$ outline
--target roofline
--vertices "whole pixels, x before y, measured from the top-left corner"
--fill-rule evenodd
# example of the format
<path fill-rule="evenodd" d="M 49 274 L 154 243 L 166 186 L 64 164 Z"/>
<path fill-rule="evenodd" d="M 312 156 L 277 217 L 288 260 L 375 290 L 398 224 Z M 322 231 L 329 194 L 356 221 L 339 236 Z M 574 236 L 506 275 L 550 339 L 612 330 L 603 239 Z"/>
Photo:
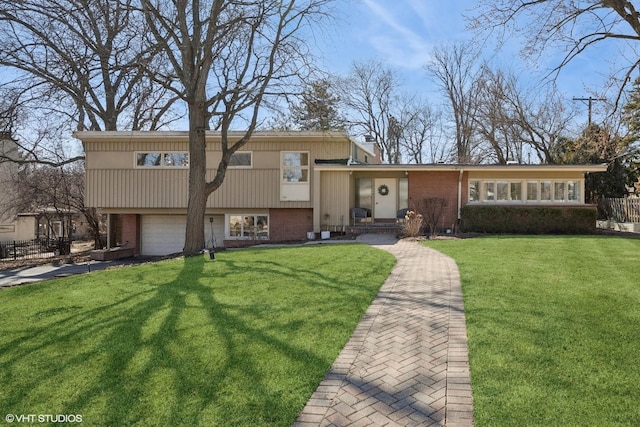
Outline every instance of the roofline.
<path fill-rule="evenodd" d="M 143 140 L 152 139 L 153 141 L 164 140 L 173 140 L 188 141 L 189 135 L 189 131 L 75 131 L 72 136 L 83 142 L 96 142 L 119 141 Z M 374 152 L 365 147 L 360 143 L 352 138 L 346 133 L 342 131 L 254 131 L 249 139 L 258 140 L 264 138 L 276 138 L 280 139 L 299 138 L 315 139 L 322 142 L 326 142 L 328 138 L 342 141 L 347 140 L 370 155 L 375 156 Z M 245 136 L 246 131 L 229 131 L 227 136 L 233 139 L 239 139 Z M 221 132 L 217 131 L 206 131 L 206 137 L 213 138 L 221 138 Z"/>
<path fill-rule="evenodd" d="M 596 172 L 605 172 L 607 169 L 607 164 L 558 165 L 536 164 L 501 165 L 491 164 L 477 164 L 473 165 L 469 164 L 354 164 L 352 165 L 315 165 L 315 170 L 326 171 L 345 171 L 352 172 L 363 171 L 378 172 L 401 171 L 407 172 L 418 171 L 484 171 L 488 170 L 497 172 L 508 171 L 538 171 L 543 172 L 547 171 Z"/>
<path fill-rule="evenodd" d="M 143 139 L 152 138 L 155 140 L 177 140 L 175 139 L 187 140 L 189 136 L 189 131 L 76 131 L 72 133 L 74 137 L 84 142 L 119 141 L 129 141 L 133 139 Z M 345 132 L 337 131 L 255 131 L 251 134 L 251 138 L 299 138 L 304 137 L 309 138 L 324 139 L 328 138 L 345 139 L 354 142 Z M 245 136 L 246 131 L 230 131 L 226 134 L 231 138 L 241 138 Z M 206 136 L 212 138 L 221 137 L 222 133 L 219 131 L 206 131 Z"/>

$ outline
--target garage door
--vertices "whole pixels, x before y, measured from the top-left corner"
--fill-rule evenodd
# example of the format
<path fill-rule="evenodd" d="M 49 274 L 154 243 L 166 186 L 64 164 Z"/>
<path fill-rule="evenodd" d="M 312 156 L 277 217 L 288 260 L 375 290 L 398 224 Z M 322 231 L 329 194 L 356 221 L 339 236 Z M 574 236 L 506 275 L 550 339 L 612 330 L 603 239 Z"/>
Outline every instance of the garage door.
<path fill-rule="evenodd" d="M 165 255 L 180 252 L 183 250 L 185 238 L 186 220 L 186 216 L 180 215 L 144 215 L 141 219 L 141 254 L 154 256 L 159 255 Z"/>

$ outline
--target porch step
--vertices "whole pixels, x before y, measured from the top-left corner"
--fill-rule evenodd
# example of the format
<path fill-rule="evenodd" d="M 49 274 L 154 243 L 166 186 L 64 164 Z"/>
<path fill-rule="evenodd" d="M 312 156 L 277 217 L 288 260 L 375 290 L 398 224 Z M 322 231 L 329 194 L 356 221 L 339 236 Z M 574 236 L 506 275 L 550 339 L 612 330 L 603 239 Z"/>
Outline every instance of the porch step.
<path fill-rule="evenodd" d="M 358 224 L 347 227 L 348 233 L 357 235 L 367 233 L 396 234 L 400 234 L 403 225 L 394 223 L 361 223 L 363 224 Z"/>

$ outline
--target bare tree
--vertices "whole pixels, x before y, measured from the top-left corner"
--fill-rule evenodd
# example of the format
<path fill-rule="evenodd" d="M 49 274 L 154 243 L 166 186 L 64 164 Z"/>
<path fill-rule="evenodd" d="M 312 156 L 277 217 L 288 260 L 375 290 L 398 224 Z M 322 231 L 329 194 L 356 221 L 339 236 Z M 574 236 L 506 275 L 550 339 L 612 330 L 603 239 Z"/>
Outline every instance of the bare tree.
<path fill-rule="evenodd" d="M 382 160 L 388 163 L 398 163 L 400 158 L 399 146 L 397 135 L 390 134 L 395 109 L 397 103 L 400 84 L 397 76 L 391 69 L 381 62 L 376 60 L 358 63 L 354 63 L 349 76 L 342 81 L 344 97 L 342 98 L 349 116 L 348 123 L 355 133 L 371 136 L 379 146 Z"/>
<path fill-rule="evenodd" d="M 68 138 L 70 130 L 156 129 L 181 116 L 172 108 L 177 98 L 148 76 L 149 70 L 161 68 L 163 64 L 159 63 L 157 46 L 148 39 L 143 16 L 134 8 L 135 0 L 0 0 L 0 69 L 6 72 L 1 88 L 4 93 L 11 93 L 23 115 L 21 123 L 25 130 L 14 128 L 14 136 L 24 155 L 23 161 L 53 165 L 69 164 L 83 159 L 81 153 L 68 158 L 58 151 L 60 138 Z M 65 129 L 65 133 L 50 131 L 51 124 Z"/>
<path fill-rule="evenodd" d="M 504 41 L 513 34 L 519 33 L 524 35 L 523 56 L 530 58 L 536 58 L 549 53 L 550 49 L 557 48 L 562 52 L 566 52 L 554 69 L 556 73 L 561 71 L 567 64 L 591 47 L 610 41 L 618 44 L 628 42 L 635 46 L 640 39 L 640 14 L 633 2 L 626 0 L 579 1 L 573 0 L 482 0 L 476 14 L 470 21 L 470 26 L 474 29 Z M 619 81 L 619 98 L 625 85 L 629 82 L 631 76 L 640 66 L 640 59 L 634 56 L 628 62 Z"/>
<path fill-rule="evenodd" d="M 531 161 L 530 157 L 534 154 L 536 162 L 545 163 L 558 163 L 557 148 L 563 138 L 572 133 L 571 125 L 575 117 L 575 111 L 567 107 L 561 96 L 550 86 L 549 90 L 541 93 L 537 88 L 533 90 L 524 88 L 513 73 L 491 69 L 488 64 L 484 64 L 477 78 L 477 109 L 474 119 L 475 128 L 480 144 L 479 149 L 484 160 L 504 164 L 511 160 L 520 163 L 527 163 Z"/>
<path fill-rule="evenodd" d="M 575 111 L 567 106 L 560 95 L 552 91 L 539 93 L 536 97 L 514 97 L 511 101 L 519 139 L 527 146 L 530 147 L 540 163 L 553 164 L 560 162 L 556 154 L 556 148 L 561 142 L 564 137 L 572 132 L 571 128 L 575 118 Z"/>
<path fill-rule="evenodd" d="M 421 164 L 426 163 L 436 163 L 445 159 L 448 148 L 443 137 L 443 132 L 440 113 L 434 111 L 428 103 L 424 102 L 412 102 L 403 108 L 400 120 L 403 128 L 401 144 L 402 150 L 409 163 Z"/>
<path fill-rule="evenodd" d="M 449 103 L 450 114 L 455 127 L 455 155 L 457 163 L 473 163 L 478 161 L 475 151 L 474 126 L 474 118 L 477 108 L 477 99 L 476 76 L 478 72 L 477 62 L 478 58 L 478 51 L 473 49 L 471 45 L 459 44 L 453 44 L 448 46 L 441 47 L 434 50 L 432 60 L 425 67 L 426 71 L 436 80 Z"/>
<path fill-rule="evenodd" d="M 187 105 L 189 120 L 189 172 L 187 222 L 184 251 L 185 255 L 195 255 L 204 248 L 204 217 L 207 200 L 210 194 L 221 186 L 232 154 L 245 145 L 258 125 L 259 113 L 266 97 L 286 92 L 286 86 L 304 73 L 311 54 L 304 36 L 316 21 L 328 13 L 326 7 L 332 0 L 177 0 L 173 1 L 153 0 L 141 0 L 142 8 L 148 29 L 171 66 L 166 76 L 156 75 L 160 83 L 175 79 L 176 85 L 165 85 Z M 222 155 L 213 179 L 208 181 L 206 171 L 205 131 L 211 128 L 220 129 Z M 230 141 L 228 134 L 233 122 L 244 118 L 245 131 L 242 137 Z"/>

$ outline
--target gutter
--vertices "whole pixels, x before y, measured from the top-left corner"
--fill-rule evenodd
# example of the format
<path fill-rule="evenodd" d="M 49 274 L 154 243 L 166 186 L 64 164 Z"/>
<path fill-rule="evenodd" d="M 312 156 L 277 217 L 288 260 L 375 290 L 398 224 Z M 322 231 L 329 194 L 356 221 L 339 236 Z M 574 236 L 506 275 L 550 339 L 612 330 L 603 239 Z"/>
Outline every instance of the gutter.
<path fill-rule="evenodd" d="M 459 173 L 458 185 L 457 202 L 457 215 L 458 223 L 460 222 L 461 218 L 461 212 L 462 190 L 462 182 L 464 170 L 463 168 L 460 168 Z"/>

